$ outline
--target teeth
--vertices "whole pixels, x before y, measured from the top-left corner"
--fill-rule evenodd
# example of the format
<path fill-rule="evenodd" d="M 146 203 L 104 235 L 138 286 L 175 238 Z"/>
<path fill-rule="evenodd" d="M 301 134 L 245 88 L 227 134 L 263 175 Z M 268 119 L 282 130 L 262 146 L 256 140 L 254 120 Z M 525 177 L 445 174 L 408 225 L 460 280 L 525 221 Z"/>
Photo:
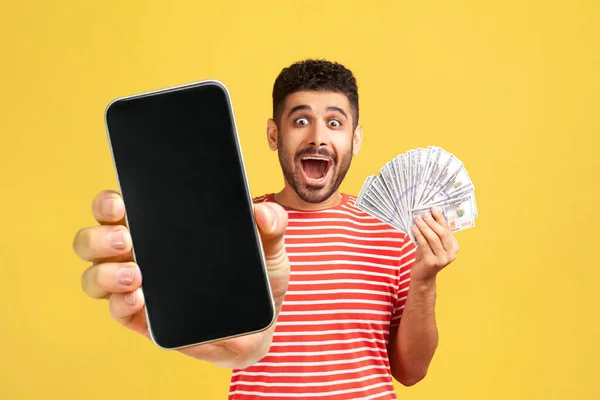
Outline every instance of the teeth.
<path fill-rule="evenodd" d="M 327 161 L 328 163 L 328 159 L 324 158 L 314 157 L 304 157 L 301 159 L 306 160 L 312 160 Z"/>
<path fill-rule="evenodd" d="M 323 161 L 329 163 L 330 161 L 329 159 L 321 157 L 307 156 L 305 157 L 303 157 L 302 160 L 314 160 Z M 311 178 L 307 176 L 305 177 L 309 180 L 316 183 L 324 181 L 324 180 L 327 175 L 327 170 L 325 174 L 323 177 L 319 178 Z"/>

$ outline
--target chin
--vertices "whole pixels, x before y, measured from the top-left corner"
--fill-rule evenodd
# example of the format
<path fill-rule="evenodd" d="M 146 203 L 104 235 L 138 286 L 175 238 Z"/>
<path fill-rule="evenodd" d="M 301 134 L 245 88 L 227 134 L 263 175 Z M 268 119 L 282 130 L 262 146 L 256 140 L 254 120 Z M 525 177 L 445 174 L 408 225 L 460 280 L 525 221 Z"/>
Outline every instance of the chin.
<path fill-rule="evenodd" d="M 305 201 L 309 203 L 314 203 L 314 204 L 323 202 L 329 198 L 333 192 L 324 188 L 316 190 L 313 190 L 309 188 L 304 188 L 297 192 L 300 197 Z"/>

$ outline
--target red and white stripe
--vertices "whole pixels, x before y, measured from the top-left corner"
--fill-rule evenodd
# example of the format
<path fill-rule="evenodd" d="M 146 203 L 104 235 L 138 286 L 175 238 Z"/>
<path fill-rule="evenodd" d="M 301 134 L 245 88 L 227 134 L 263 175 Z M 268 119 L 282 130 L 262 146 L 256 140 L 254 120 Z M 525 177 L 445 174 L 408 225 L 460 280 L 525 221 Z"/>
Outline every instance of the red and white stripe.
<path fill-rule="evenodd" d="M 290 283 L 277 323 L 270 352 L 261 361 L 244 370 L 233 370 L 228 400 L 241 400 L 261 398 L 278 399 L 396 399 L 390 370 L 387 347 L 391 327 L 399 323 L 410 283 L 409 273 L 414 260 L 415 247 L 405 234 L 367 214 L 355 207 L 356 197 L 344 194 L 341 205 L 329 209 L 316 211 L 301 211 L 288 209 L 288 227 L 285 234 L 286 249 L 291 265 Z M 256 197 L 255 202 L 273 201 L 273 194 Z"/>

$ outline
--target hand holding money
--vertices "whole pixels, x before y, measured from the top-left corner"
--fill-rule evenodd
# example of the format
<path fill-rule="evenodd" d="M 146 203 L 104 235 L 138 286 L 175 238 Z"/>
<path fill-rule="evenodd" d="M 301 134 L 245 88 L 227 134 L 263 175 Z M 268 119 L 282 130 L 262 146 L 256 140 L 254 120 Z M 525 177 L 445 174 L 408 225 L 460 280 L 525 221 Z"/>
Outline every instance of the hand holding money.
<path fill-rule="evenodd" d="M 413 242 L 417 243 L 412 227 L 416 216 L 431 215 L 431 206 L 439 206 L 449 229 L 453 232 L 473 227 L 478 214 L 474 193 L 474 186 L 462 162 L 452 154 L 436 146 L 426 148 L 419 148 L 398 156 L 381 167 L 379 175 L 372 175 L 367 178 L 357 198 L 356 206 L 371 215 L 408 234 Z"/>
<path fill-rule="evenodd" d="M 417 215 L 414 220 L 414 224 L 411 229 L 414 237 L 418 245 L 415 256 L 415 262 L 411 271 L 411 280 L 415 282 L 427 282 L 433 278 L 446 266 L 454 261 L 459 250 L 459 246 L 457 241 L 453 235 L 447 221 L 442 212 L 441 207 L 434 206 L 429 210 L 432 212 L 421 215 Z"/>

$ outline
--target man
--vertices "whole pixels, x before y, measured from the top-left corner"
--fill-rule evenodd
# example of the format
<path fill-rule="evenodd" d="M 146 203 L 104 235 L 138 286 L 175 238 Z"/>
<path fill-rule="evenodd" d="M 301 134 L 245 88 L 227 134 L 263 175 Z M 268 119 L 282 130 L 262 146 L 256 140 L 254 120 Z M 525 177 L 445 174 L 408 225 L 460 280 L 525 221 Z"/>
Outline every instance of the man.
<path fill-rule="evenodd" d="M 304 60 L 283 69 L 275 82 L 273 90 L 273 116 L 268 120 L 267 138 L 270 149 L 277 152 L 284 177 L 284 189 L 255 198 L 255 217 L 265 249 L 270 280 L 278 311 L 276 324 L 266 332 L 180 350 L 184 354 L 233 369 L 229 399 L 270 398 L 356 399 L 396 399 L 391 377 L 406 385 L 413 385 L 425 377 L 438 342 L 434 310 L 437 273 L 455 259 L 459 247 L 439 210 L 432 209 L 433 217 L 416 219 L 413 230 L 418 246 L 408 240 L 409 236 L 355 208 L 355 196 L 339 192 L 339 187 L 361 145 L 362 129 L 358 122 L 359 114 L 357 86 L 353 73 L 340 64 L 321 60 Z M 93 212 L 100 226 L 81 229 L 75 236 L 74 250 L 83 259 L 94 263 L 82 275 L 82 287 L 92 297 L 109 299 L 110 314 L 123 325 L 148 337 L 139 269 L 132 262 L 130 237 L 124 225 L 124 206 L 118 193 L 104 190 L 93 200 Z"/>

